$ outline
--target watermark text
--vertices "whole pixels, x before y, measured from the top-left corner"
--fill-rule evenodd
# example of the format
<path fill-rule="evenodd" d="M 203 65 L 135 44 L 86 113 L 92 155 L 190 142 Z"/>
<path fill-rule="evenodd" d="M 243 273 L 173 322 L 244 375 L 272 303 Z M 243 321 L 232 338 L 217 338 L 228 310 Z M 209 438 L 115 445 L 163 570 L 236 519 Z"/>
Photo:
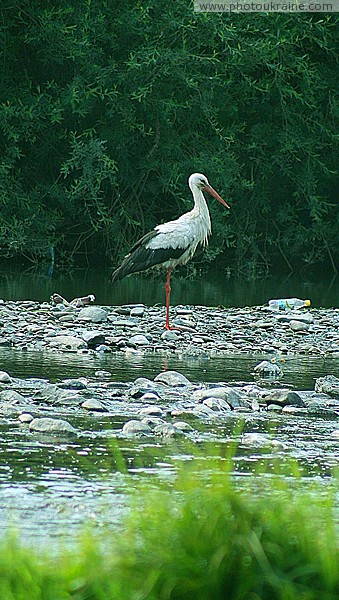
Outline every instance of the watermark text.
<path fill-rule="evenodd" d="M 310 1 L 296 2 L 291 1 L 287 2 L 282 1 L 278 2 L 270 1 L 265 1 L 261 2 L 255 1 L 246 2 L 230 1 L 218 3 L 208 2 L 204 2 L 200 0 L 194 0 L 194 8 L 195 12 L 212 12 L 219 13 L 226 12 L 230 13 L 237 12 L 282 12 L 286 13 L 293 12 L 307 12 L 318 13 L 339 12 L 339 0 L 333 0 L 325 2 Z"/>

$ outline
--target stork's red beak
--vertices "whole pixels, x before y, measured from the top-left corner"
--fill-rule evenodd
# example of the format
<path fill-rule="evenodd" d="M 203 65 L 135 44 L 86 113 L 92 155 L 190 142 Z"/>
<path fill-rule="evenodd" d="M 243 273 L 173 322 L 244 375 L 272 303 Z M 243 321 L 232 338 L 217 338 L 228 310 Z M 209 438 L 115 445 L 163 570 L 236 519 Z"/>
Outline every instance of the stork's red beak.
<path fill-rule="evenodd" d="M 217 199 L 220 203 L 224 205 L 225 207 L 230 208 L 230 207 L 221 197 L 210 185 L 206 185 L 203 189 L 207 192 L 212 196 Z"/>

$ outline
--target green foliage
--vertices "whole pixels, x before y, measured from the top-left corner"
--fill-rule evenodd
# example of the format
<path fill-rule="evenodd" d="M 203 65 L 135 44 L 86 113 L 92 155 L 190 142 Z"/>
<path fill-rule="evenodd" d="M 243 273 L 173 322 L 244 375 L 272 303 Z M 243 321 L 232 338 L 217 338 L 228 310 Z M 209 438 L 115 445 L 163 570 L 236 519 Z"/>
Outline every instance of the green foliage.
<path fill-rule="evenodd" d="M 76 550 L 60 553 L 57 558 L 32 548 L 26 550 L 12 541 L 2 544 L 0 555 L 0 594 L 7 600 L 27 599 L 27 589 L 31 600 L 86 600 L 136 599 L 159 600 L 253 599 L 271 600 L 337 600 L 339 592 L 339 550 L 334 501 L 334 490 L 324 493 L 324 485 L 316 482 L 305 484 L 296 477 L 285 480 L 276 476 L 253 476 L 251 484 L 231 479 L 232 464 L 228 461 L 207 463 L 203 461 L 197 471 L 184 467 L 175 483 L 149 487 L 141 486 L 135 492 L 132 508 L 120 531 L 99 537 L 88 532 Z"/>
<path fill-rule="evenodd" d="M 241 271 L 249 264 L 266 267 L 280 259 L 290 266 L 328 262 L 335 271 L 338 259 L 337 233 L 339 218 L 334 182 L 336 147 L 335 127 L 337 78 L 336 14 L 283 14 L 224 15 L 195 13 L 185 0 L 114 2 L 107 0 L 18 0 L 11 2 L 4 0 L 0 12 L 0 34 L 5 55 L 0 65 L 0 146 L 3 160 L 0 175 L 1 197 L 0 254 L 10 256 L 22 253 L 34 259 L 55 246 L 57 258 L 94 261 L 97 256 L 116 263 L 132 241 L 159 222 L 178 216 L 192 202 L 185 183 L 190 173 L 201 170 L 232 205 L 230 213 L 211 203 L 214 232 L 206 259 L 226 256 Z"/>

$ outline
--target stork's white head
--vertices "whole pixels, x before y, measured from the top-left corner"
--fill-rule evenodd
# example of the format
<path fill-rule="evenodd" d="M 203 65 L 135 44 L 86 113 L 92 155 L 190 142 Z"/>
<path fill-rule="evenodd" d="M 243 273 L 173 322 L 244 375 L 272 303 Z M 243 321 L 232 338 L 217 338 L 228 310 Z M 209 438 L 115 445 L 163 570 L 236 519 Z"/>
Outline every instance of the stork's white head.
<path fill-rule="evenodd" d="M 203 190 L 207 184 L 208 186 L 209 184 L 206 176 L 200 173 L 194 173 L 189 177 L 188 181 L 188 185 L 193 193 L 193 187 L 197 187 L 198 189 Z"/>
<path fill-rule="evenodd" d="M 210 185 L 206 176 L 200 173 L 193 173 L 189 178 L 188 183 L 193 195 L 196 189 L 207 192 L 214 197 L 225 206 L 228 208 L 230 208 L 229 206 L 220 196 Z"/>

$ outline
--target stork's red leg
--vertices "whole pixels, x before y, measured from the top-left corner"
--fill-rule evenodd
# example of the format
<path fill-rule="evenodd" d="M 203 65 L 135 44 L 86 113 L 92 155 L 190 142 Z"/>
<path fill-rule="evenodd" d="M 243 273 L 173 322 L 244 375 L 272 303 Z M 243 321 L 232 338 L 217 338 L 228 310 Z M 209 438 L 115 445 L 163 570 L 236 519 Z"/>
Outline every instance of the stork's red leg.
<path fill-rule="evenodd" d="M 169 267 L 167 273 L 167 277 L 165 286 L 166 294 L 166 325 L 165 325 L 168 330 L 172 329 L 169 323 L 169 315 L 170 295 L 171 289 L 170 285 L 171 267 Z"/>
<path fill-rule="evenodd" d="M 168 269 L 166 282 L 165 286 L 166 294 L 166 322 L 165 326 L 167 330 L 174 330 L 180 331 L 182 330 L 178 327 L 174 327 L 170 326 L 169 319 L 170 296 L 171 289 L 170 284 L 170 280 L 171 272 L 172 268 L 170 266 Z"/>

